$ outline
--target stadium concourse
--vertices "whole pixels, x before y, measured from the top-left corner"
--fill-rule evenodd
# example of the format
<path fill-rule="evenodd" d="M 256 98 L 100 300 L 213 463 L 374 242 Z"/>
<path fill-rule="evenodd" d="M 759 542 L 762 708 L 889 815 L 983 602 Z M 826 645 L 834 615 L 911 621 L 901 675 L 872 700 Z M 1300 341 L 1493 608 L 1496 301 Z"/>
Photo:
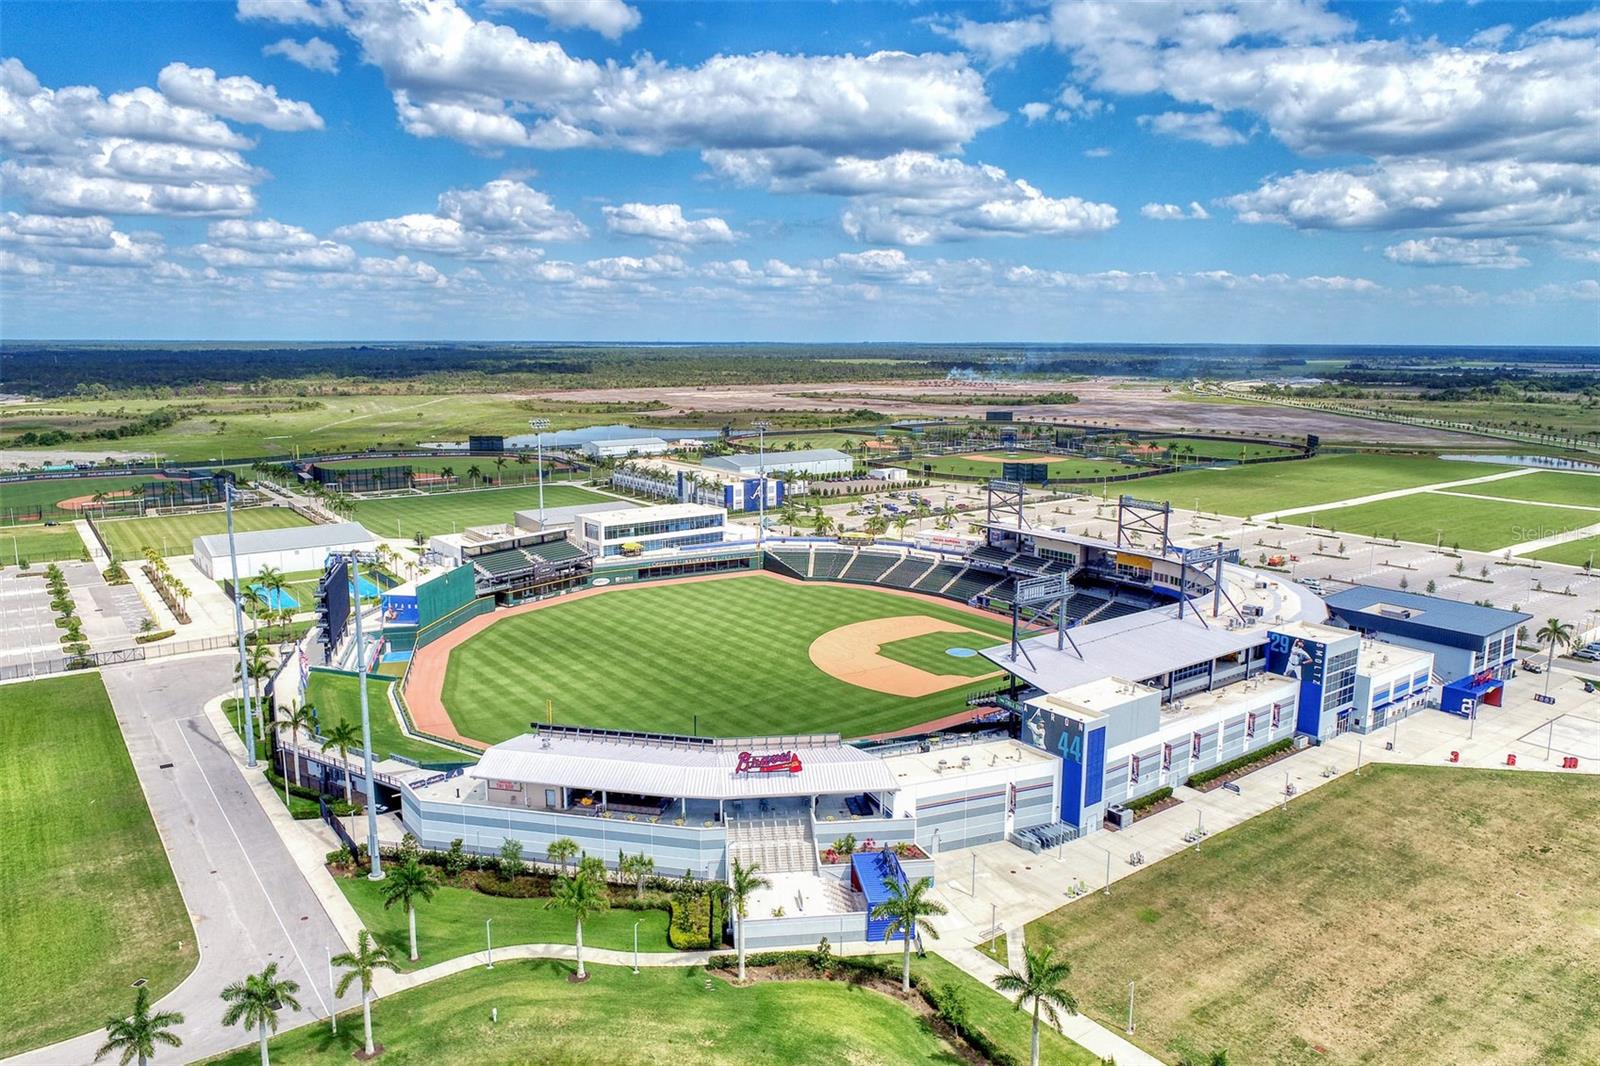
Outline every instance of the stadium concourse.
<path fill-rule="evenodd" d="M 1318 594 L 1221 546 L 1178 548 L 1167 535 L 1170 508 L 1124 498 L 1115 542 L 1029 525 L 1003 500 L 992 505 L 978 544 L 955 550 L 901 544 L 849 547 L 821 538 L 728 539 L 623 555 L 592 556 L 571 533 L 587 520 L 581 512 L 461 545 L 460 567 L 429 584 L 453 588 L 420 616 L 401 605 L 392 614 L 415 622 L 384 628 L 384 642 L 413 653 L 397 704 L 418 734 L 442 734 L 480 756 L 463 771 L 396 787 L 403 825 L 428 847 L 464 846 L 491 855 L 509 838 L 536 856 L 564 837 L 612 865 L 620 854 L 644 853 L 662 870 L 724 879 L 735 859 L 758 863 L 776 879 L 771 908 L 749 923 L 752 946 L 863 944 L 882 937 L 867 918 L 883 879 L 929 877 L 951 852 L 1000 844 L 1035 853 L 1132 822 L 1141 800 L 1212 771 L 1383 729 L 1438 703 L 1465 670 L 1480 696 L 1516 676 L 1513 633 L 1522 616 L 1452 603 L 1431 613 L 1451 620 L 1452 634 L 1382 643 L 1349 626 Z M 457 730 L 442 695 L 450 668 L 477 637 L 512 619 L 635 600 L 670 582 L 691 596 L 775 578 L 779 589 L 869 588 L 892 593 L 903 609 L 970 611 L 975 662 L 937 715 L 915 704 L 919 717 L 894 740 L 839 735 L 853 704 L 883 695 L 883 680 L 874 670 L 842 669 L 832 675 L 832 703 L 767 736 L 608 727 L 625 708 L 610 699 L 576 700 L 585 720 L 556 725 L 540 702 L 541 644 L 496 659 L 496 672 L 524 680 L 526 732 L 486 745 Z M 634 684 L 626 702 L 647 710 L 661 695 L 644 680 L 649 665 L 633 640 L 589 642 L 580 673 L 595 680 L 617 672 Z M 894 644 L 843 618 L 810 643 L 813 668 L 819 643 L 843 660 Z M 681 598 L 661 616 L 632 617 L 662 642 L 687 625 Z M 783 713 L 783 662 L 753 664 L 773 685 L 760 698 Z M 748 697 L 708 683 L 695 692 L 709 719 L 718 700 Z M 1473 719 L 1479 702 L 1469 694 L 1450 709 Z M 922 620 L 915 640 L 939 635 L 943 626 Z M 758 642 L 746 639 L 742 655 L 760 657 Z M 660 512 L 669 529 L 682 507 Z"/>

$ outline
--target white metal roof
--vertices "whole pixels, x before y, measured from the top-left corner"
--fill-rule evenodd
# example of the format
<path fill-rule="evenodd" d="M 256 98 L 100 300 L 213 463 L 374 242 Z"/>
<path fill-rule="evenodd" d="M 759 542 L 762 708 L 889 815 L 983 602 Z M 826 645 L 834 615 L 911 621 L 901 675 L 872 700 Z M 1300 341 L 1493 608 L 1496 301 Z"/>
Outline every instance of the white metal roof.
<path fill-rule="evenodd" d="M 792 451 L 766 451 L 764 458 L 765 469 L 770 472 L 788 469 L 798 464 L 818 462 L 854 462 L 848 454 L 834 449 L 807 449 Z M 763 456 L 759 453 L 734 453 L 724 456 L 709 458 L 703 461 L 702 465 L 711 469 L 730 470 L 738 472 L 759 472 L 763 464 Z"/>
<path fill-rule="evenodd" d="M 234 536 L 237 554 L 242 555 L 258 552 L 286 551 L 303 549 L 371 546 L 376 538 L 358 522 L 339 523 L 268 529 L 247 532 L 237 531 Z M 224 533 L 195 537 L 193 551 L 217 558 L 228 554 L 228 536 Z"/>
<path fill-rule="evenodd" d="M 807 746 L 784 743 L 795 738 L 752 738 L 745 747 L 735 744 L 674 744 L 639 738 L 546 734 L 526 734 L 491 747 L 468 772 L 471 777 L 673 798 L 726 799 L 801 796 L 828 793 L 846 794 L 897 789 L 896 775 L 881 758 L 839 743 Z M 800 761 L 799 772 L 737 772 L 741 751 L 763 756 L 792 751 Z"/>

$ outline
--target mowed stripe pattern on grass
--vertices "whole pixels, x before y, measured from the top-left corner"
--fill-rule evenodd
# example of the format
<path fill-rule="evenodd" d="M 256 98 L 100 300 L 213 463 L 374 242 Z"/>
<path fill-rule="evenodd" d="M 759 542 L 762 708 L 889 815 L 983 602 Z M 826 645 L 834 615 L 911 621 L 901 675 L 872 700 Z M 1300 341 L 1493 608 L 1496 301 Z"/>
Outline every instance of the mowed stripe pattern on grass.
<path fill-rule="evenodd" d="M 224 533 L 228 530 L 225 511 L 100 521 L 95 524 L 107 546 L 118 560 L 139 560 L 146 546 L 157 548 L 163 555 L 178 556 L 191 554 L 195 537 Z M 271 529 L 308 526 L 314 524 L 288 507 L 251 507 L 237 509 L 234 514 L 235 533 Z"/>
<path fill-rule="evenodd" d="M 837 626 L 872 618 L 926 615 L 987 633 L 998 643 L 1009 633 L 1005 621 L 931 599 L 864 588 L 789 582 L 762 573 L 726 579 L 623 588 L 502 619 L 450 652 L 442 699 L 460 732 L 492 744 L 526 731 L 530 721 L 544 721 L 546 699 L 553 700 L 556 723 L 643 731 L 690 732 L 697 717 L 701 734 L 730 736 L 833 731 L 855 737 L 901 728 L 963 709 L 965 688 L 920 698 L 897 697 L 862 689 L 827 675 L 808 660 L 810 642 Z"/>
<path fill-rule="evenodd" d="M 537 486 L 512 486 L 422 495 L 410 495 L 360 501 L 355 504 L 355 519 L 378 536 L 407 538 L 418 532 L 429 535 L 481 525 L 506 525 L 514 523 L 516 511 L 538 508 L 539 494 Z M 614 498 L 574 486 L 545 484 L 544 497 L 546 509 L 593 503 L 614 502 Z"/>
<path fill-rule="evenodd" d="M 197 962 L 196 940 L 155 825 L 148 810 L 100 675 L 93 673 L 0 686 L 0 858 L 0 1048 L 0 1058 L 91 1030 L 132 1002 L 131 982 L 146 977 L 154 1000 L 174 988 Z"/>

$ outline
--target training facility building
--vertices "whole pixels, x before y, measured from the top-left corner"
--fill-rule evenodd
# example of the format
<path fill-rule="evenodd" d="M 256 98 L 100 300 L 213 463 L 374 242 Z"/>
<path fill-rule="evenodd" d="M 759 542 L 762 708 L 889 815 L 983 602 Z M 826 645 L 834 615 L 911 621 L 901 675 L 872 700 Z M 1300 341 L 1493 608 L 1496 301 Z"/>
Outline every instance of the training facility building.
<path fill-rule="evenodd" d="M 338 552 L 377 550 L 377 539 L 358 522 L 338 523 L 234 533 L 239 573 L 235 576 L 230 562 L 229 539 L 226 533 L 196 537 L 193 541 L 193 558 L 198 569 L 209 578 L 218 581 L 254 577 L 268 567 L 288 573 L 322 569 L 329 555 Z"/>
<path fill-rule="evenodd" d="M 1533 617 L 1528 614 L 1392 589 L 1359 585 L 1326 597 L 1333 622 L 1394 648 L 1390 655 L 1400 655 L 1400 649 L 1411 649 L 1431 654 L 1441 709 L 1454 713 L 1468 713 L 1476 705 L 1498 706 L 1502 703 L 1504 683 L 1517 673 L 1516 639 L 1518 628 Z"/>
<path fill-rule="evenodd" d="M 748 475 L 710 468 L 667 458 L 630 462 L 612 472 L 611 480 L 614 487 L 632 494 L 679 502 L 720 506 L 731 512 L 758 512 L 762 506 L 763 485 L 768 509 L 780 508 L 789 493 L 785 482 L 770 469 L 764 481 L 758 471 Z"/>
<path fill-rule="evenodd" d="M 834 449 L 808 449 L 791 451 L 767 451 L 763 453 L 739 453 L 704 459 L 701 464 L 705 469 L 730 473 L 743 477 L 759 477 L 764 470 L 767 475 L 782 473 L 807 475 L 849 474 L 854 468 L 854 461 L 847 453 Z"/>
<path fill-rule="evenodd" d="M 660 455 L 673 450 L 674 446 L 663 438 L 646 436 L 608 439 L 590 441 L 583 444 L 580 449 L 587 457 L 601 459 L 622 458 L 630 456 L 645 456 Z"/>
<path fill-rule="evenodd" d="M 721 507 L 689 503 L 642 507 L 580 511 L 575 515 L 572 533 L 573 540 L 592 557 L 601 559 L 625 555 L 636 555 L 665 550 L 703 547 L 723 543 L 727 536 L 727 511 Z"/>

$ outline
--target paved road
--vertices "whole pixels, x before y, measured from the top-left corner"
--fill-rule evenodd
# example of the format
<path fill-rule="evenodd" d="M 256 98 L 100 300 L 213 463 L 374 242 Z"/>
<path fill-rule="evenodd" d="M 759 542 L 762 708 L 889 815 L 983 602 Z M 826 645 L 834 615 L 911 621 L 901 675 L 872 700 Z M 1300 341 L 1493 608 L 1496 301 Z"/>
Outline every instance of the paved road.
<path fill-rule="evenodd" d="M 221 1027 L 221 988 L 272 961 L 278 961 L 280 972 L 300 983 L 302 1011 L 281 1016 L 280 1028 L 288 1028 L 328 1014 L 327 952 L 342 950 L 334 927 L 229 758 L 212 726 L 200 713 L 205 702 L 230 686 L 232 660 L 227 652 L 109 668 L 103 672 L 129 750 L 199 938 L 200 959 L 195 971 L 157 1006 L 185 1013 L 182 1051 L 158 1055 L 156 1063 L 197 1060 L 251 1040 L 253 1034 Z M 7 1064 L 66 1066 L 89 1063 L 102 1038 L 98 1031 L 9 1060 Z M 339 1002 L 341 1009 L 360 1004 L 352 995 Z"/>

